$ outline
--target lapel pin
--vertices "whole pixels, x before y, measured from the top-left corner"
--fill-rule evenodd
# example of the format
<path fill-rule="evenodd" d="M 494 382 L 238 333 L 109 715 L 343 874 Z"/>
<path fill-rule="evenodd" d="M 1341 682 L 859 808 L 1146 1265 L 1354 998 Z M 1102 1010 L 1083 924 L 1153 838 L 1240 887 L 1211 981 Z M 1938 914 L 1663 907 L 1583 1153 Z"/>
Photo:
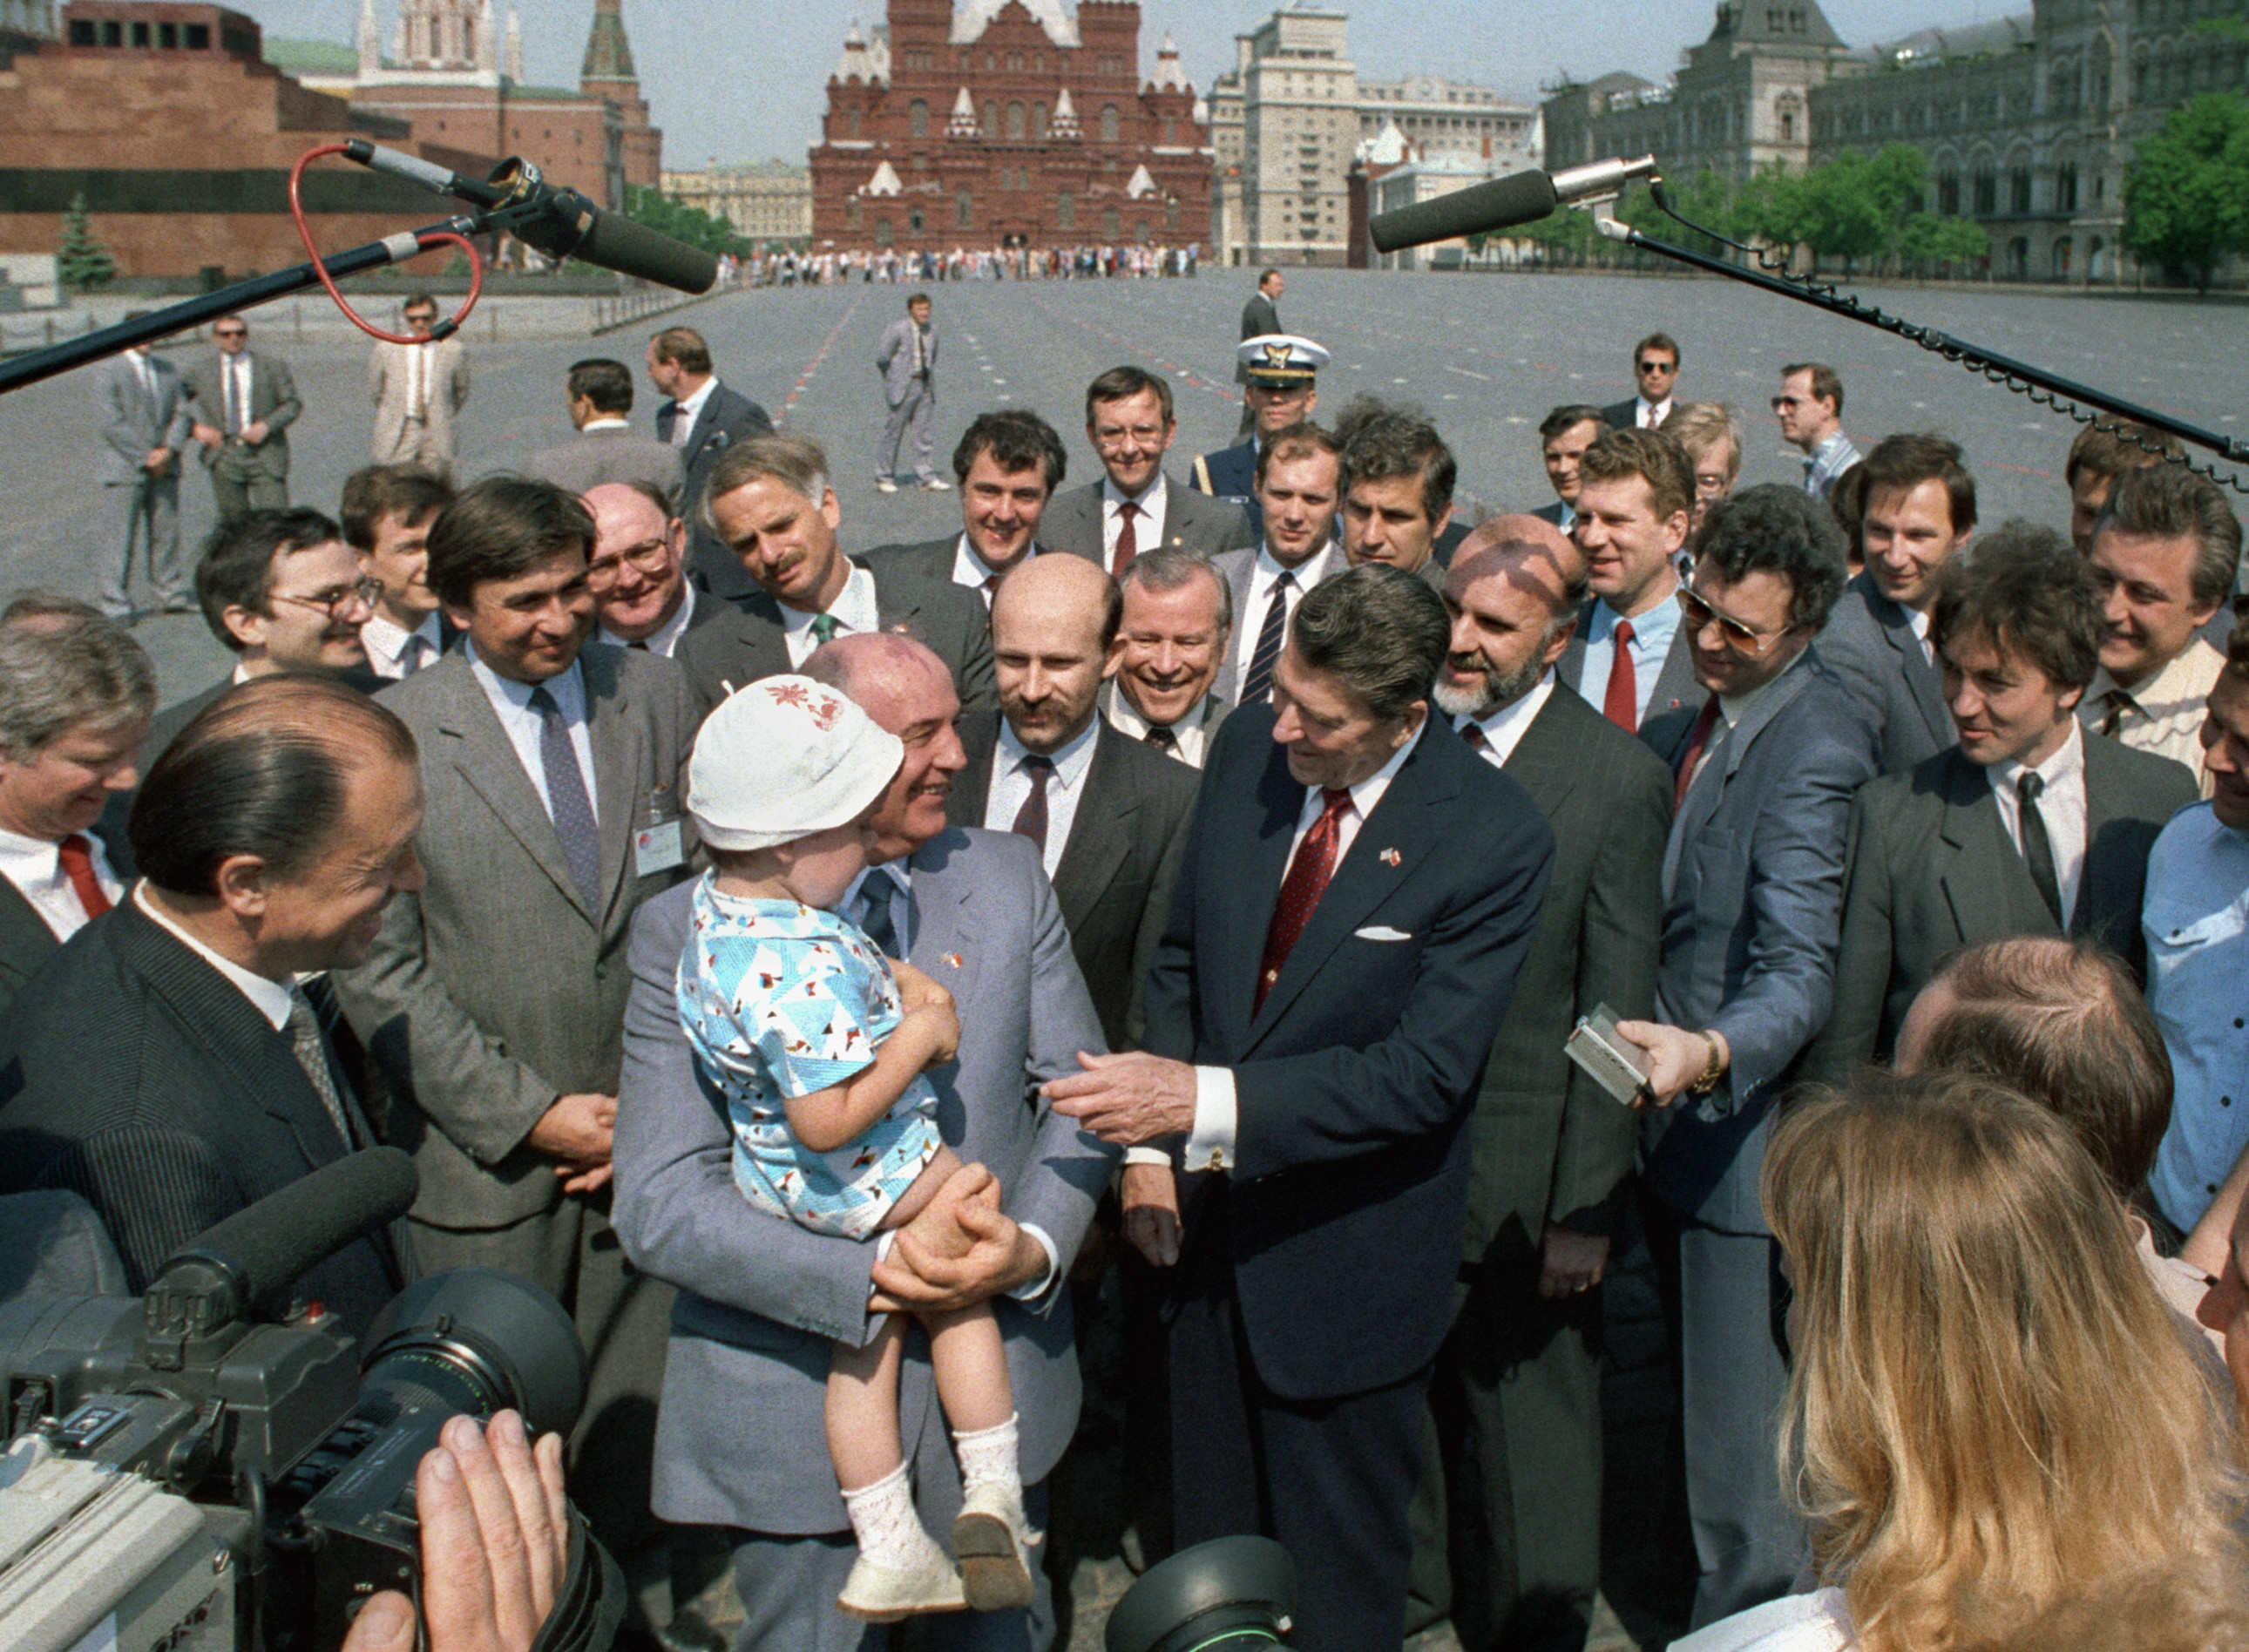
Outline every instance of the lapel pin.
<path fill-rule="evenodd" d="M 1379 857 L 1384 864 L 1394 869 L 1400 865 L 1402 858 L 1395 847 L 1384 849 Z"/>
<path fill-rule="evenodd" d="M 953 953 L 945 955 L 944 961 L 951 968 L 958 972 L 963 966 L 963 959 L 960 953 Z"/>

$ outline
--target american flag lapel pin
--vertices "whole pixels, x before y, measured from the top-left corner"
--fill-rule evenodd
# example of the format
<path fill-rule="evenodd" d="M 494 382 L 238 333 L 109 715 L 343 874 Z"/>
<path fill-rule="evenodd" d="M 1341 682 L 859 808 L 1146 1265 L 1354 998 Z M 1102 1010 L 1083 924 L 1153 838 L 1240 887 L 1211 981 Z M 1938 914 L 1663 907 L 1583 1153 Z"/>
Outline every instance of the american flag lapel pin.
<path fill-rule="evenodd" d="M 1379 857 L 1384 864 L 1394 869 L 1400 865 L 1402 857 L 1394 847 L 1384 849 Z"/>
<path fill-rule="evenodd" d="M 963 956 L 956 952 L 944 955 L 944 961 L 951 968 L 958 972 L 963 966 Z"/>

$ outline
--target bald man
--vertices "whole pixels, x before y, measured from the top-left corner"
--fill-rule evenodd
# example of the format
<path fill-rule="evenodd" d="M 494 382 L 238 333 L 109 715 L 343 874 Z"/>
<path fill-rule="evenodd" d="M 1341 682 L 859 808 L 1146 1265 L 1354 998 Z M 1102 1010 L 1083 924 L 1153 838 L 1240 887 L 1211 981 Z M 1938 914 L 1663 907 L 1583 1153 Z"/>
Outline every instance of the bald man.
<path fill-rule="evenodd" d="M 1573 1068 L 1562 1050 L 1578 1018 L 1604 1003 L 1623 1017 L 1654 1003 L 1661 912 L 1661 869 L 1670 815 L 1671 776 L 1661 759 L 1557 682 L 1555 665 L 1572 637 L 1587 588 L 1584 554 L 1554 526 L 1530 514 L 1488 520 L 1463 540 L 1442 586 L 1453 636 L 1434 699 L 1455 732 L 1524 788 L 1552 827 L 1558 851 L 1541 917 L 1472 1115 L 1473 1169 L 1455 1324 L 1435 1368 L 1415 1518 L 1410 1632 L 1451 1619 L 1462 1645 L 1582 1645 L 1598 1578 L 1601 1468 L 1597 1348 L 1600 1283 L 1634 1141 L 1636 1117 Z M 1448 1557 L 1479 1559 L 1455 1571 Z"/>
<path fill-rule="evenodd" d="M 1169 902 L 1198 786 L 1196 773 L 1120 734 L 1096 714 L 1100 692 L 1121 657 L 1111 650 L 1123 611 L 1118 584 L 1099 565 L 1085 558 L 1030 558 L 1008 575 L 993 597 L 992 630 L 1001 710 L 965 719 L 961 731 L 970 762 L 953 791 L 954 823 L 1018 833 L 1037 843 L 1071 937 L 1072 947 L 1112 1049 L 1137 1048 L 1140 1032 L 1141 992 Z"/>

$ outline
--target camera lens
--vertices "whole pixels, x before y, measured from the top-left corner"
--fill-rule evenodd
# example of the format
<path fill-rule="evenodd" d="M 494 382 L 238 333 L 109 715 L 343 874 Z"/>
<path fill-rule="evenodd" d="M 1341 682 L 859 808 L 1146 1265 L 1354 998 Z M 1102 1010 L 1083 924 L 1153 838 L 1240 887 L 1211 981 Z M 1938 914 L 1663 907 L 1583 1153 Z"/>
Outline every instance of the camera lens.
<path fill-rule="evenodd" d="M 362 1379 L 362 1398 L 487 1416 L 502 1408 L 516 1408 L 532 1433 L 570 1432 L 585 1398 L 587 1360 L 572 1322 L 554 1298 L 516 1275 L 489 1268 L 461 1268 L 426 1277 L 409 1287 L 382 1311 L 368 1333 Z"/>

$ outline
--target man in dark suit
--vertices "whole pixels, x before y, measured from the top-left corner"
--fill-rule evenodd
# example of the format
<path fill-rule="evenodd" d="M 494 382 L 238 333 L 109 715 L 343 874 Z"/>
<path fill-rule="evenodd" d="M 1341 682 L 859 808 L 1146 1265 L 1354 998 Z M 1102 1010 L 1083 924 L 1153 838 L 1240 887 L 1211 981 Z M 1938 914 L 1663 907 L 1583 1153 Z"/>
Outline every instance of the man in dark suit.
<path fill-rule="evenodd" d="M 132 865 L 120 803 L 139 781 L 135 759 L 156 703 L 154 667 L 129 632 L 88 605 L 35 592 L 16 598 L 0 616 L 0 1010 L 63 943 L 121 899 Z"/>
<path fill-rule="evenodd" d="M 1774 1435 L 1788 1380 L 1778 1307 L 1778 1251 L 1758 1206 L 1758 1180 L 1773 1100 L 1790 1083 L 1799 1054 L 1826 1021 L 1833 999 L 1847 826 L 1853 794 L 1874 771 L 1872 734 L 1850 693 L 1820 660 L 1812 642 L 1846 583 L 1842 533 L 1821 500 L 1771 485 L 1743 491 L 1710 507 L 1682 619 L 1704 706 L 1653 720 L 1641 737 L 1673 766 L 1676 810 L 1663 859 L 1663 937 L 1655 1022 L 1623 1022 L 1621 1034 L 1649 1054 L 1648 1091 L 1661 1107 L 1643 1141 L 1645 1211 L 1682 1376 L 1687 1493 L 1701 1573 L 1692 1620 L 1698 1627 L 1786 1590 L 1803 1559 L 1801 1525 L 1784 1499 L 1774 1468 Z"/>
<path fill-rule="evenodd" d="M 1258 454 L 1254 481 L 1261 499 L 1259 547 L 1222 553 L 1211 564 L 1228 587 L 1231 609 L 1238 618 L 1213 690 L 1229 703 L 1249 704 L 1267 697 L 1294 606 L 1310 589 L 1349 570 L 1335 531 L 1341 486 L 1341 449 L 1334 436 L 1316 424 L 1303 423 L 1276 433 Z"/>
<path fill-rule="evenodd" d="M 732 612 L 731 606 L 697 591 L 685 572 L 686 525 L 673 513 L 664 494 L 647 482 L 600 484 L 580 497 L 595 524 L 596 537 L 588 567 L 588 588 L 594 600 L 595 641 L 673 657 L 682 639 L 694 628 Z"/>
<path fill-rule="evenodd" d="M 1244 306 L 1241 318 L 1238 341 L 1279 334 L 1282 330 L 1276 303 L 1284 292 L 1285 279 L 1280 269 L 1268 268 L 1260 272 L 1257 287 Z M 1255 414 L 1254 405 L 1245 394 L 1241 423 L 1237 430 L 1237 440 L 1247 437 L 1251 432 Z M 1247 367 L 1238 361 L 1235 377 L 1236 384 L 1248 384 Z"/>
<path fill-rule="evenodd" d="M 590 1361 L 588 1399 L 573 1440 L 574 1471 L 588 1520 L 617 1553 L 646 1551 L 649 1457 L 670 1293 L 626 1268 L 608 1217 L 610 1143 L 622 1054 L 627 930 L 636 905 L 687 875 L 681 789 L 698 715 L 684 676 L 667 659 L 587 642 L 593 623 L 587 567 L 595 527 L 580 501 L 547 484 L 495 476 L 464 489 L 431 526 L 429 582 L 465 637 L 464 649 L 383 692 L 382 702 L 416 733 L 428 811 L 417 840 L 423 886 L 389 910 L 366 962 L 336 977 L 337 996 L 391 1090 L 390 1139 L 414 1153 L 422 1180 L 409 1224 L 424 1266 L 499 1266 L 537 1283 L 571 1312 Z"/>
<path fill-rule="evenodd" d="M 256 510 L 286 510 L 290 451 L 286 430 L 303 410 L 287 363 L 277 354 L 248 349 L 248 325 L 242 316 L 230 313 L 212 324 L 217 353 L 196 363 L 183 375 L 183 387 L 196 406 L 194 435 L 212 481 L 218 524 L 226 526 Z"/>
<path fill-rule="evenodd" d="M 1279 431 L 1311 418 L 1317 407 L 1317 373 L 1332 359 L 1325 348 L 1308 339 L 1285 334 L 1245 341 L 1236 351 L 1246 376 L 1245 398 L 1255 417 L 1248 437 L 1232 447 L 1198 457 L 1191 470 L 1191 482 L 1197 490 L 1241 507 L 1248 516 L 1253 539 L 1263 533 L 1256 490 L 1259 459 L 1267 444 Z"/>
<path fill-rule="evenodd" d="M 2145 954 L 2140 917 L 2149 853 L 2165 822 L 2198 798 L 2197 777 L 2182 765 L 2088 733 L 2074 712 L 2098 667 L 2103 625 L 2101 594 L 2089 568 L 2058 533 L 2012 523 L 1981 539 L 1971 557 L 1948 565 L 1938 578 L 1930 628 L 1943 665 L 1958 745 L 1863 789 L 1853 810 L 1847 891 L 1833 1012 L 1805 1063 L 1808 1080 L 1845 1083 L 1858 1062 L 1890 1054 L 1912 1000 L 1945 958 L 1964 946 L 2016 934 L 2087 936 L 2140 971 Z"/>
<path fill-rule="evenodd" d="M 951 583 L 901 571 L 880 571 L 845 555 L 836 538 L 842 520 L 824 451 L 815 442 L 793 433 L 776 433 L 733 445 L 712 469 L 706 509 L 710 519 L 753 582 L 752 593 L 684 639 L 677 653 L 705 712 L 735 687 L 799 667 L 815 649 L 835 636 L 882 630 L 911 633 L 946 662 L 965 708 L 983 711 L 995 706 L 987 611 L 979 597 Z"/>
<path fill-rule="evenodd" d="M 1114 582 L 1085 558 L 1055 558 L 1033 562 L 1008 577 L 991 611 L 1000 711 L 963 728 L 972 761 L 954 787 L 949 813 L 955 823 L 1019 832 L 1037 843 L 1111 1050 L 1139 1043 L 1143 989 L 1168 907 L 1198 785 L 1195 772 L 1121 734 L 1097 716 L 1098 692 L 1115 670 L 1111 645 L 1118 626 L 1122 599 Z"/>
<path fill-rule="evenodd" d="M 656 440 L 633 433 L 629 422 L 634 387 L 629 368 L 622 361 L 595 357 L 572 364 L 566 383 L 568 414 L 578 439 L 537 452 L 526 467 L 526 473 L 581 496 L 603 483 L 645 482 L 669 500 L 677 500 L 685 475 L 681 451 L 668 440 Z"/>
<path fill-rule="evenodd" d="M 1111 645 L 1114 676 L 1102 696 L 1102 713 L 1119 733 L 1196 770 L 1202 767 L 1218 726 L 1232 708 L 1214 686 L 1229 654 L 1234 611 L 1231 590 L 1225 577 L 1212 563 L 1184 549 L 1164 547 L 1136 557 L 1119 582 L 1122 601 L 1118 632 Z"/>
<path fill-rule="evenodd" d="M 1441 591 L 1448 554 L 1440 549 L 1451 523 L 1458 463 L 1432 423 L 1415 416 L 1386 410 L 1359 424 L 1345 437 L 1342 458 L 1342 527 L 1346 561 L 1351 567 L 1378 561 L 1415 575 Z"/>
<path fill-rule="evenodd" d="M 1553 504 L 1538 508 L 1534 514 L 1568 533 L 1573 529 L 1576 518 L 1575 504 L 1580 487 L 1579 464 L 1586 450 L 1608 427 L 1603 410 L 1585 404 L 1566 404 L 1553 409 L 1539 425 L 1542 462 L 1557 497 Z"/>
<path fill-rule="evenodd" d="M 1591 590 L 1594 592 L 1559 667 L 1560 680 L 1627 733 L 1694 702 L 1696 692 L 1688 639 L 1675 599 L 1680 584 L 1676 559 L 1686 541 L 1695 501 L 1692 463 L 1676 440 L 1659 431 L 1625 428 L 1606 430 L 1581 456 L 1573 538 L 1588 560 Z"/>
<path fill-rule="evenodd" d="M 1041 540 L 1045 547 L 1096 559 L 1118 577 L 1137 554 L 1161 547 L 1177 547 L 1205 556 L 1251 545 L 1255 538 L 1243 509 L 1173 484 L 1162 466 L 1176 435 L 1173 397 L 1167 380 L 1135 365 L 1113 368 L 1093 381 L 1086 396 L 1086 435 L 1105 472 L 1099 480 L 1053 499 L 1046 513 Z"/>
<path fill-rule="evenodd" d="M 371 671 L 386 681 L 401 679 L 434 660 L 455 644 L 457 634 L 446 620 L 426 581 L 427 530 L 454 491 L 447 481 L 415 465 L 392 465 L 364 467 L 346 479 L 338 518 L 346 540 L 361 557 L 363 572 L 382 587 L 360 635 Z"/>
<path fill-rule="evenodd" d="M 755 589 L 739 563 L 711 529 L 704 506 L 710 472 L 729 445 L 774 429 L 766 410 L 715 377 L 712 361 L 704 337 L 691 328 L 676 326 L 652 337 L 646 359 L 650 379 L 668 399 L 655 412 L 657 438 L 678 451 L 684 472 L 676 508 L 691 527 L 690 574 L 713 595 L 738 599 Z"/>
<path fill-rule="evenodd" d="M 1601 416 L 1613 428 L 1620 430 L 1653 430 L 1660 428 L 1671 410 L 1681 357 L 1677 345 L 1668 334 L 1659 331 L 1641 340 L 1633 348 L 1633 367 L 1638 392 L 1635 397 L 1603 409 Z"/>
<path fill-rule="evenodd" d="M 1146 1052 L 1090 1059 L 1086 1072 L 1044 1086 L 1057 1105 L 1107 1141 L 1166 1147 L 1190 1179 L 1181 1219 L 1169 1164 L 1131 1167 L 1125 1197 L 1127 1231 L 1152 1261 L 1176 1263 L 1171 1339 L 1175 1536 L 1182 1547 L 1231 1532 L 1266 1532 L 1291 1549 L 1299 1579 L 1295 1645 L 1317 1652 L 1395 1645 L 1402 1639 L 1421 1408 L 1431 1366 L 1452 1318 L 1454 1270 L 1429 1260 L 1457 1255 L 1466 1208 L 1470 1137 L 1463 1126 L 1530 937 L 1553 854 L 1552 834 L 1519 788 L 1427 719 L 1449 630 L 1441 600 L 1420 579 L 1373 567 L 1354 569 L 1307 595 L 1296 609 L 1272 706 L 1246 707 L 1220 732 L 1147 995 Z"/>
<path fill-rule="evenodd" d="M 395 716 L 340 684 L 291 675 L 242 685 L 177 743 L 151 772 L 132 810 L 133 846 L 142 880 L 127 900 L 85 927 L 34 975 L 0 1025 L 0 1192 L 64 1187 L 86 1197 L 115 1239 L 133 1291 L 141 1291 L 170 1253 L 212 1224 L 373 1141 L 368 1124 L 339 1069 L 302 976 L 360 962 L 393 898 L 420 885 L 415 836 L 423 810 L 412 737 Z M 294 1287 L 300 1301 L 320 1300 L 355 1335 L 403 1283 L 396 1252 L 382 1236 L 358 1241 L 306 1272 Z"/>
<path fill-rule="evenodd" d="M 1558 685 L 1553 673 L 1585 597 L 1584 559 L 1566 537 L 1537 518 L 1512 515 L 1479 527 L 1456 557 L 1443 593 L 1453 623 L 1450 651 L 1434 692 L 1438 706 L 1476 753 L 1523 786 L 1554 831 L 1557 855 L 1537 925 L 1468 1125 L 1473 1141 L 1468 1221 L 1454 1327 L 1438 1359 L 1416 1512 L 1413 1631 L 1449 1616 L 1462 1646 L 1583 1647 L 1599 1579 L 1600 1516 L 1599 1284 L 1637 1137 L 1635 1116 L 1569 1063 L 1563 1048 L 1578 1019 L 1604 1004 L 1627 1018 L 1652 1013 L 1658 959 L 1662 847 L 1670 816 L 1670 775 L 1661 760 Z"/>
<path fill-rule="evenodd" d="M 864 554 L 865 563 L 880 576 L 895 574 L 932 583 L 950 583 L 976 595 L 987 609 L 1001 577 L 1046 548 L 1042 537 L 1046 510 L 1066 471 L 1066 454 L 1059 437 L 1041 416 L 1026 410 L 1003 410 L 978 415 L 956 446 L 952 463 L 961 492 L 962 532 L 924 542 L 879 547 Z"/>
<path fill-rule="evenodd" d="M 1977 491 L 1957 443 L 1932 435 L 1896 434 L 1878 443 L 1862 462 L 1865 506 L 1860 524 L 1866 569 L 1853 579 L 1819 637 L 1820 655 L 1858 698 L 1877 734 L 1880 761 L 1886 774 L 1908 770 L 1954 744 L 1956 736 L 1929 630 L 1942 571 L 1969 542 L 1977 525 Z"/>

